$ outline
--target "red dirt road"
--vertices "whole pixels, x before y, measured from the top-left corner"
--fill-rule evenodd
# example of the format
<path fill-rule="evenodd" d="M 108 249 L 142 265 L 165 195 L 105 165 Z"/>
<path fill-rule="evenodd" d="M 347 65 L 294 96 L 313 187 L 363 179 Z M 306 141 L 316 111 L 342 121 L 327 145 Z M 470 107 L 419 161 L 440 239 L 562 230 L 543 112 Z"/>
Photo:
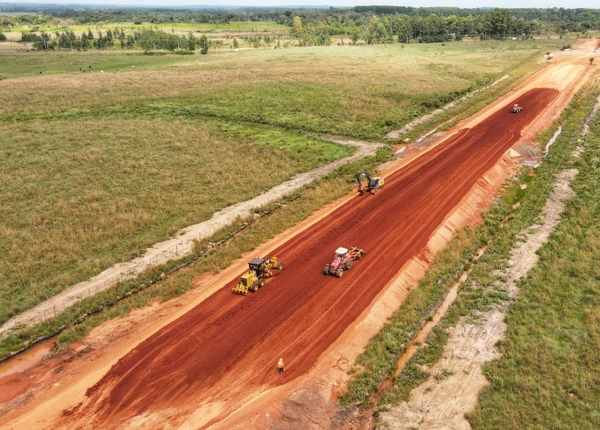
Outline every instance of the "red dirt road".
<path fill-rule="evenodd" d="M 510 114 L 511 102 L 472 129 L 463 129 L 403 169 L 386 178 L 386 189 L 375 196 L 367 195 L 353 200 L 273 252 L 284 262 L 284 270 L 269 280 L 264 288 L 246 297 L 232 295 L 231 289 L 236 279 L 182 317 L 153 335 L 126 355 L 95 385 L 88 390 L 89 399 L 83 405 L 65 413 L 61 425 L 82 427 L 114 425 L 159 411 L 174 410 L 168 420 L 175 427 L 196 410 L 206 415 L 205 424 L 217 422 L 241 402 L 247 393 L 282 384 L 309 371 L 319 357 L 363 311 L 404 264 L 424 248 L 431 234 L 478 180 L 520 137 L 520 133 L 559 93 L 553 89 L 534 89 L 517 100 L 525 108 L 521 114 Z M 337 246 L 357 246 L 367 251 L 367 256 L 339 279 L 322 275 L 323 267 Z M 286 360 L 286 372 L 281 377 L 276 371 L 276 361 L 281 356 Z"/>

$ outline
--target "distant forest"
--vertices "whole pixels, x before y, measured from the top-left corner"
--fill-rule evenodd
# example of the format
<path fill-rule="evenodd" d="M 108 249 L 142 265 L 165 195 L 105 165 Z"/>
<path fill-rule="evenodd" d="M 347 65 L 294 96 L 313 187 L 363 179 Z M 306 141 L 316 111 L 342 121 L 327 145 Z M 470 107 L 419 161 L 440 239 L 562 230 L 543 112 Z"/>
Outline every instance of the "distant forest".
<path fill-rule="evenodd" d="M 36 33 L 39 28 L 51 26 L 57 30 L 53 36 L 47 33 L 39 34 L 23 34 L 22 41 L 37 42 L 46 48 L 52 43 L 52 49 L 68 46 L 86 49 L 113 46 L 119 46 L 124 49 L 136 47 L 140 40 L 161 39 L 166 43 L 160 49 L 186 49 L 193 50 L 202 46 L 205 53 L 212 41 L 195 38 L 153 33 L 141 30 L 133 34 L 127 34 L 122 30 L 100 36 L 103 40 L 98 44 L 98 37 L 91 34 L 76 35 L 68 31 L 71 25 L 97 26 L 101 24 L 122 23 L 161 25 L 179 23 L 202 23 L 223 26 L 233 22 L 271 22 L 290 27 L 286 37 L 294 38 L 298 46 L 330 45 L 334 36 L 347 37 L 353 43 L 424 43 L 460 40 L 464 37 L 476 37 L 481 39 L 528 38 L 556 35 L 562 37 L 569 33 L 584 34 L 600 30 L 600 9 L 569 9 L 559 8 L 537 9 L 530 8 L 516 9 L 467 9 L 444 7 L 419 8 L 386 6 L 360 6 L 352 8 L 305 9 L 281 9 L 267 8 L 245 9 L 145 9 L 141 8 L 123 9 L 102 8 L 98 9 L 87 9 L 49 8 L 33 13 L 3 15 L 1 14 L 20 11 L 5 5 L 0 10 L 0 32 L 27 25 L 31 33 Z"/>

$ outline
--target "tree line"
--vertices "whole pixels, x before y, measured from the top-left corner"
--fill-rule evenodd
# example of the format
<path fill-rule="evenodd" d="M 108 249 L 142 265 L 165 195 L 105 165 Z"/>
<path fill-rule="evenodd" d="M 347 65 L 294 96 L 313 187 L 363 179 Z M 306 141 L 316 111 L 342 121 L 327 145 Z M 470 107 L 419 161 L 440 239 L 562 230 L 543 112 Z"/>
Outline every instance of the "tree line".
<path fill-rule="evenodd" d="M 149 23 L 154 24 L 198 22 L 225 25 L 233 21 L 272 21 L 289 27 L 288 35 L 295 39 L 297 46 L 330 45 L 334 36 L 346 38 L 353 44 L 363 41 L 368 44 L 401 42 L 408 43 L 414 41 L 423 43 L 459 40 L 467 36 L 483 39 L 528 38 L 555 33 L 562 36 L 568 32 L 587 32 L 600 29 L 600 9 L 565 9 L 561 8 L 545 9 L 467 9 L 443 7 L 417 8 L 397 6 L 358 6 L 353 8 L 305 9 L 286 10 L 269 8 L 236 10 L 199 10 L 101 9 L 80 10 L 64 9 L 51 9 L 41 13 L 12 16 L 0 16 L 0 27 L 6 29 L 21 25 L 28 25 L 34 33 L 39 26 L 52 26 L 65 29 L 63 33 L 49 34 L 23 33 L 22 40 L 32 42 L 37 49 L 102 49 L 115 46 L 127 49 L 200 50 L 205 53 L 211 45 L 217 46 L 224 42 L 200 37 L 176 35 L 157 30 L 140 29 L 127 34 L 122 30 L 101 32 L 95 37 L 91 32 L 77 36 L 67 30 L 70 25 L 94 24 L 98 27 L 108 23 L 132 22 L 136 24 Z M 253 46 L 260 46 L 255 40 Z"/>
<path fill-rule="evenodd" d="M 140 8 L 118 9 L 109 8 L 99 9 L 73 9 L 48 6 L 43 12 L 26 14 L 15 16 L 0 16 L 0 27 L 6 27 L 27 24 L 32 25 L 49 25 L 63 21 L 69 21 L 76 25 L 91 25 L 99 22 L 112 23 L 128 22 L 157 24 L 180 23 L 207 23 L 219 25 L 225 25 L 233 21 L 270 21 L 291 27 L 295 16 L 300 17 L 306 26 L 318 22 L 329 27 L 343 27 L 351 22 L 361 26 L 373 16 L 384 17 L 397 14 L 408 17 L 424 19 L 432 15 L 441 18 L 449 18 L 453 21 L 464 19 L 479 22 L 493 9 L 445 7 L 422 7 L 418 8 L 399 6 L 358 6 L 350 8 L 306 9 L 257 8 L 231 9 L 148 9 Z M 506 9 L 515 20 L 522 20 L 528 23 L 533 21 L 546 31 L 561 31 L 580 32 L 600 29 L 600 9 L 530 8 Z M 11 11 L 19 11 L 15 4 Z M 26 5 L 21 5 L 22 9 L 27 11 Z M 40 10 L 41 5 L 37 5 L 35 10 Z"/>
<path fill-rule="evenodd" d="M 35 49 L 48 51 L 53 50 L 68 49 L 73 50 L 104 49 L 116 47 L 123 49 L 161 50 L 172 51 L 181 50 L 194 51 L 198 48 L 202 54 L 206 54 L 211 46 L 211 42 L 205 34 L 197 38 L 191 33 L 186 36 L 180 36 L 162 31 L 143 28 L 126 34 L 123 29 L 107 30 L 103 33 L 100 29 L 95 36 L 91 29 L 78 36 L 73 31 L 55 32 L 54 35 L 44 32 L 40 34 L 28 32 L 21 35 L 21 42 L 31 42 Z"/>

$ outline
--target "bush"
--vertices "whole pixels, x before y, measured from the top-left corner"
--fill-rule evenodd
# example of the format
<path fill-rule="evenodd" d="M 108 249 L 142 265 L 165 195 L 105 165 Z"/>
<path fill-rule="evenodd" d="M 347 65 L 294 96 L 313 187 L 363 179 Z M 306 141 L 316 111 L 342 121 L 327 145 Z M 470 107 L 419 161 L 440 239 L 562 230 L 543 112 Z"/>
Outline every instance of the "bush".
<path fill-rule="evenodd" d="M 6 35 L 0 32 L 0 42 L 4 42 L 8 40 L 7 39 Z"/>
<path fill-rule="evenodd" d="M 425 35 L 427 36 L 423 36 L 418 39 L 418 43 L 438 43 L 452 40 L 452 36 L 450 35 Z"/>
<path fill-rule="evenodd" d="M 21 35 L 21 42 L 33 42 L 42 41 L 41 37 L 34 33 L 28 32 L 22 32 Z"/>
<path fill-rule="evenodd" d="M 167 55 L 167 52 L 163 51 L 150 51 L 146 50 L 145 52 L 144 50 L 144 55 L 152 56 L 156 56 Z"/>

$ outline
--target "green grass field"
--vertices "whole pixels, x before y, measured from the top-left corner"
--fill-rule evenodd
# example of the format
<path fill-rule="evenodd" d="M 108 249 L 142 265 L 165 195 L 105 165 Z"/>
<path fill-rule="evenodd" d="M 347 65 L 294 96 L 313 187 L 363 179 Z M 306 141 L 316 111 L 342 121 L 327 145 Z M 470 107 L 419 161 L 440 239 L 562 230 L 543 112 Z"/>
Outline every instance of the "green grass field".
<path fill-rule="evenodd" d="M 19 113 L 54 113 L 72 109 L 88 109 L 94 107 L 125 106 L 159 100 L 165 105 L 190 107 L 192 113 L 225 119 L 270 124 L 292 129 L 341 134 L 377 140 L 389 132 L 473 89 L 490 83 L 524 61 L 535 62 L 543 59 L 530 58 L 532 54 L 546 49 L 557 41 L 497 41 L 422 45 L 341 46 L 216 52 L 207 56 L 167 56 L 155 58 L 118 52 L 101 54 L 91 53 L 43 53 L 5 54 L 6 61 L 0 62 L 0 76 L 7 78 L 36 75 L 17 86 L 0 82 L 0 112 L 16 120 Z"/>
<path fill-rule="evenodd" d="M 147 247 L 174 234 L 178 229 L 210 218 L 214 212 L 239 201 L 247 200 L 296 174 L 349 154 L 349 149 L 293 133 L 257 126 L 245 126 L 207 120 L 109 119 L 79 118 L 75 120 L 32 121 L 3 125 L 0 138 L 0 217 L 3 221 L 0 230 L 0 300 L 3 304 L 0 314 L 0 322 L 75 283 L 84 280 L 118 262 L 142 255 Z"/>
<path fill-rule="evenodd" d="M 84 52 L 67 51 L 44 53 L 0 53 L 0 59 L 5 59 L 11 64 L 6 64 L 3 60 L 0 64 L 0 77 L 7 79 L 22 77 L 40 77 L 48 75 L 101 72 L 134 71 L 142 69 L 153 69 L 166 67 L 175 64 L 198 61 L 198 57 L 176 55 L 154 56 L 143 55 L 141 51 L 107 51 L 92 50 Z"/>

